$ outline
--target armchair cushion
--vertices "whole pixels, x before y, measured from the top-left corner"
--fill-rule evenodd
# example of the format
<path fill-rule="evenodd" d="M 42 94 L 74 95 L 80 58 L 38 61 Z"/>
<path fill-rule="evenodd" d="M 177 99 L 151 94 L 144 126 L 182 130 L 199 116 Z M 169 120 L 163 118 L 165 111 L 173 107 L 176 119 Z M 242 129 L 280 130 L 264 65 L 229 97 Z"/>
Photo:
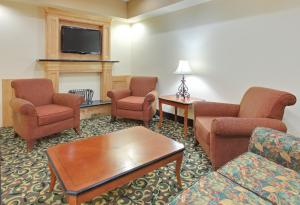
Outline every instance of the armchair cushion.
<path fill-rule="evenodd" d="M 117 101 L 117 108 L 119 109 L 128 110 L 137 111 L 141 111 L 143 110 L 143 106 L 145 98 L 145 97 L 130 96 L 121 99 Z"/>
<path fill-rule="evenodd" d="M 107 92 L 107 96 L 113 100 L 114 101 L 130 96 L 131 92 L 129 89 L 114 89 L 116 90 L 112 90 Z"/>
<path fill-rule="evenodd" d="M 47 125 L 53 123 L 61 121 L 72 118 L 74 114 L 74 112 L 72 108 L 64 106 L 52 104 L 48 105 L 45 105 L 36 107 L 36 109 L 38 117 L 38 122 L 39 126 Z"/>
<path fill-rule="evenodd" d="M 35 107 L 32 103 L 26 100 L 19 98 L 15 98 L 11 100 L 10 104 L 12 108 L 13 111 L 21 114 L 26 115 L 36 116 L 37 114 Z"/>
<path fill-rule="evenodd" d="M 52 104 L 52 99 L 54 92 L 53 86 L 52 85 L 52 81 L 48 79 L 22 79 L 18 80 L 13 80 L 11 84 L 12 88 L 14 88 L 16 98 L 21 98 L 25 100 L 29 101 L 36 106 L 39 106 L 48 104 Z"/>
<path fill-rule="evenodd" d="M 266 88 L 259 87 L 253 87 L 248 89 L 241 100 L 240 107 L 239 117 L 250 117 L 267 118 L 282 119 L 284 111 L 285 106 L 289 106 L 296 103 L 296 97 L 293 95 L 287 92 Z"/>
<path fill-rule="evenodd" d="M 55 93 L 53 96 L 53 104 L 55 104 L 69 107 L 74 109 L 75 108 L 79 106 L 80 106 L 80 104 L 84 102 L 84 98 L 82 96 L 74 94 L 66 93 Z"/>
<path fill-rule="evenodd" d="M 130 85 L 131 95 L 136 96 L 144 97 L 150 92 L 154 90 L 155 90 L 157 81 L 157 77 L 132 77 L 131 80 Z"/>
<path fill-rule="evenodd" d="M 286 131 L 287 129 L 285 125 L 282 121 L 274 119 L 264 118 L 241 118 L 225 117 L 221 117 L 219 118 L 215 118 L 212 122 L 212 127 L 211 131 L 216 135 L 225 136 L 250 137 L 253 131 L 256 127 L 267 127 L 272 128 L 283 131 Z"/>
<path fill-rule="evenodd" d="M 194 102 L 194 112 L 195 116 L 220 116 L 237 117 L 237 116 L 239 112 L 239 105 L 234 104 L 222 103 L 212 102 L 196 101 L 198 102 Z"/>

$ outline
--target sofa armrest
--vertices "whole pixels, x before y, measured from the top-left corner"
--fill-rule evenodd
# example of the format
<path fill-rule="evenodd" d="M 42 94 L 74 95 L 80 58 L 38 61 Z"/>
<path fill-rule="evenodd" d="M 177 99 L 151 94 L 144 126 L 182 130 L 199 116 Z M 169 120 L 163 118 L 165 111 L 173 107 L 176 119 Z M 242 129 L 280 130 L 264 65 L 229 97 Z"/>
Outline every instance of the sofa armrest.
<path fill-rule="evenodd" d="M 24 115 L 36 116 L 37 114 L 35 107 L 32 103 L 26 100 L 19 98 L 14 98 L 10 101 L 10 105 L 13 111 Z"/>
<path fill-rule="evenodd" d="M 230 117 L 234 117 L 238 116 L 240 106 L 236 104 L 219 103 L 213 102 L 209 102 L 197 101 L 193 103 L 194 105 L 194 114 L 195 118 L 198 116 L 219 116 Z"/>
<path fill-rule="evenodd" d="M 213 120 L 212 123 L 211 132 L 215 134 L 213 135 L 220 136 L 227 136 L 246 137 L 250 137 L 253 131 L 256 127 L 267 127 L 279 130 L 285 132 L 287 129 L 285 125 L 282 121 L 276 119 L 264 118 L 243 118 L 225 117 L 221 117 Z"/>
<path fill-rule="evenodd" d="M 107 92 L 107 96 L 113 100 L 117 100 L 130 96 L 131 92 L 130 89 L 125 88 L 123 89 L 118 89 L 112 90 Z"/>
<path fill-rule="evenodd" d="M 150 103 L 154 102 L 157 98 L 157 94 L 158 95 L 156 90 L 154 90 L 150 92 L 145 96 L 144 102 L 149 102 Z"/>
<path fill-rule="evenodd" d="M 249 151 L 262 156 L 268 159 L 284 166 L 292 169 L 300 173 L 300 137 L 296 137 L 279 131 L 268 128 L 258 127 L 254 131 L 251 137 L 249 147 Z"/>
<path fill-rule="evenodd" d="M 73 109 L 78 107 L 79 106 L 84 102 L 84 98 L 82 96 L 74 94 L 66 93 L 55 93 L 53 96 L 53 103 L 56 104 L 65 106 L 73 108 Z"/>

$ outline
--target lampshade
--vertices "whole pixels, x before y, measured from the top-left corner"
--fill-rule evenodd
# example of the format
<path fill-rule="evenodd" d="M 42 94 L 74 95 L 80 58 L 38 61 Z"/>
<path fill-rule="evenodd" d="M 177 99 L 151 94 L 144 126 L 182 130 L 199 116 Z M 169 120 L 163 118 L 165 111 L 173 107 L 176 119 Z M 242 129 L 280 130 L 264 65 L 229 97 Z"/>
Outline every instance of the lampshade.
<path fill-rule="evenodd" d="M 179 74 L 184 75 L 191 74 L 192 72 L 192 71 L 190 67 L 189 62 L 185 60 L 180 60 L 177 68 L 175 72 L 173 73 L 175 74 Z"/>

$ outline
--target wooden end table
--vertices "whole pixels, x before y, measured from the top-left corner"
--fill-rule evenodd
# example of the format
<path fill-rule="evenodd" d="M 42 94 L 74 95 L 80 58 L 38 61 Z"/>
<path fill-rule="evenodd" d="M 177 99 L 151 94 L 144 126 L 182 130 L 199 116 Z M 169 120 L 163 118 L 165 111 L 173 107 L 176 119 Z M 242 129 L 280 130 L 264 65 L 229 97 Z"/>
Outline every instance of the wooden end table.
<path fill-rule="evenodd" d="M 172 95 L 168 95 L 166 96 L 160 96 L 159 99 L 159 106 L 160 118 L 158 126 L 159 128 L 162 126 L 163 116 L 162 104 L 170 105 L 175 107 L 175 122 L 177 122 L 177 109 L 179 108 L 184 109 L 184 137 L 188 136 L 187 135 L 187 130 L 188 116 L 188 112 L 189 106 L 193 104 L 194 101 L 203 101 L 202 99 L 193 97 L 184 99 L 180 97 L 180 98 L 175 97 L 177 96 Z"/>
<path fill-rule="evenodd" d="M 61 144 L 48 148 L 47 153 L 51 175 L 50 190 L 52 192 L 57 178 L 67 196 L 70 205 L 78 205 L 106 192 L 121 186 L 129 182 L 171 162 L 176 161 L 176 175 L 179 186 L 181 186 L 180 170 L 183 157 L 184 145 L 162 135 L 149 130 L 143 127 L 133 127 L 101 136 L 97 136 L 64 144 Z"/>

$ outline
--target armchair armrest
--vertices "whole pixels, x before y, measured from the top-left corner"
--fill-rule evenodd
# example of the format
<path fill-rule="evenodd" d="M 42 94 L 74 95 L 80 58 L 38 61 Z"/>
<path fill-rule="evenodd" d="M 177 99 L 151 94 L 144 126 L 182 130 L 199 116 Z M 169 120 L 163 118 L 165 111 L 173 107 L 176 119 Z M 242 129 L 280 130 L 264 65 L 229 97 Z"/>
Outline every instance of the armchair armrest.
<path fill-rule="evenodd" d="M 36 116 L 37 114 L 35 107 L 32 103 L 26 100 L 19 98 L 13 98 L 10 102 L 11 107 L 13 111 L 24 115 Z"/>
<path fill-rule="evenodd" d="M 212 123 L 211 132 L 218 136 L 228 136 L 245 137 L 250 137 L 253 131 L 256 127 L 267 127 L 275 129 L 282 131 L 286 131 L 287 129 L 285 125 L 282 121 L 276 119 L 264 118 L 244 118 L 224 117 L 220 117 L 222 118 L 217 118 L 212 121 Z"/>
<path fill-rule="evenodd" d="M 108 90 L 107 95 L 108 97 L 114 100 L 117 100 L 130 96 L 131 91 L 129 90 L 131 89 L 117 89 L 109 91 Z"/>
<path fill-rule="evenodd" d="M 55 93 L 53 96 L 53 100 L 54 104 L 62 105 L 65 106 L 73 108 L 80 106 L 80 104 L 84 102 L 84 98 L 82 96 L 74 94 L 66 93 Z"/>
<path fill-rule="evenodd" d="M 194 114 L 195 118 L 198 116 L 213 116 L 234 117 L 238 116 L 240 106 L 236 104 L 219 103 L 213 102 L 209 102 L 197 101 L 195 102 L 194 103 Z"/>
<path fill-rule="evenodd" d="M 157 99 L 157 95 L 158 95 L 156 90 L 154 90 L 150 92 L 145 96 L 144 102 L 149 102 L 149 103 L 153 102 Z"/>
<path fill-rule="evenodd" d="M 262 156 L 268 159 L 284 166 L 292 169 L 300 173 L 300 137 L 296 137 L 279 131 L 268 128 L 259 127 L 255 129 L 251 137 L 249 147 L 249 151 Z"/>

